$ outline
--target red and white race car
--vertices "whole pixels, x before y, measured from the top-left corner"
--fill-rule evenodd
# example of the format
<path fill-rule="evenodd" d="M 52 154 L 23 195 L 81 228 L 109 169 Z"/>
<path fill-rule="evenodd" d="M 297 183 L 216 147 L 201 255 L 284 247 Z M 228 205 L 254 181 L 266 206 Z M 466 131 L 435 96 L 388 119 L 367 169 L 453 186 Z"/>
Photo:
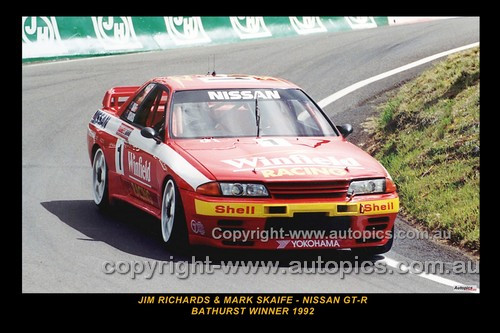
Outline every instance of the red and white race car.
<path fill-rule="evenodd" d="M 228 248 L 281 249 L 332 249 L 349 248 L 360 253 L 373 254 L 387 252 L 392 246 L 391 232 L 400 206 L 395 185 L 384 167 L 372 157 L 344 139 L 352 130 L 351 125 L 335 126 L 312 99 L 297 86 L 285 80 L 269 77 L 241 75 L 192 75 L 153 78 L 142 86 L 115 87 L 107 91 L 103 100 L 103 107 L 94 114 L 88 126 L 88 150 L 92 165 L 94 202 L 102 208 L 117 199 L 127 202 L 159 218 L 164 241 L 173 245 L 194 244 Z"/>

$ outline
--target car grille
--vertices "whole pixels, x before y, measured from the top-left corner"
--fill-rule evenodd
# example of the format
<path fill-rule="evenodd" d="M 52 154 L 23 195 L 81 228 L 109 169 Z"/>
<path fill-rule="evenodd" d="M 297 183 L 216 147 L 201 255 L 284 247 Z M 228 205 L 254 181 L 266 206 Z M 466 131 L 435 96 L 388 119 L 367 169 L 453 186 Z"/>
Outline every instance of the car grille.
<path fill-rule="evenodd" d="M 316 198 L 345 198 L 349 185 L 349 181 L 326 181 L 324 182 L 285 182 L 267 183 L 266 185 L 271 195 L 277 199 L 293 199 Z"/>
<path fill-rule="evenodd" d="M 285 233 L 294 230 L 313 230 L 336 231 L 348 231 L 351 226 L 351 217 L 345 216 L 340 216 L 330 217 L 323 213 L 295 213 L 293 217 L 279 217 L 267 218 L 265 228 L 267 230 L 278 230 L 282 229 Z"/>

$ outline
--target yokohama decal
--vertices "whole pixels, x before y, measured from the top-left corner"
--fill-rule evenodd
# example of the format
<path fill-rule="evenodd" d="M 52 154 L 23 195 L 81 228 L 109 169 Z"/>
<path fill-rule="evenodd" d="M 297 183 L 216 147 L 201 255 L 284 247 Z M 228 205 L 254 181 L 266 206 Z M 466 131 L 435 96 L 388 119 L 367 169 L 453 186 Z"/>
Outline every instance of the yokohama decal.
<path fill-rule="evenodd" d="M 298 248 L 333 248 L 340 247 L 339 241 L 330 239 L 325 239 L 315 240 L 310 239 L 306 240 L 277 240 L 278 245 L 276 249 L 283 249 L 289 247 Z"/>

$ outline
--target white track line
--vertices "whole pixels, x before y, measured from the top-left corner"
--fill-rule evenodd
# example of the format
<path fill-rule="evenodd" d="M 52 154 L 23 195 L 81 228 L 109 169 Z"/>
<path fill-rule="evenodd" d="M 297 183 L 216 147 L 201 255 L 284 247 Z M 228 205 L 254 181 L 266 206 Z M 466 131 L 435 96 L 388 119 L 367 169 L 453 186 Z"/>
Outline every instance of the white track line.
<path fill-rule="evenodd" d="M 430 56 L 408 64 L 394 69 L 369 78 L 358 82 L 347 87 L 319 101 L 318 105 L 323 108 L 350 93 L 367 85 L 380 80 L 407 70 L 421 65 L 432 61 L 445 56 L 468 49 L 479 46 L 479 42 L 470 44 L 456 48 L 436 54 Z"/>
<path fill-rule="evenodd" d="M 410 274 L 418 276 L 438 283 L 452 287 L 459 286 L 465 286 L 464 284 L 436 275 L 423 272 L 417 273 L 410 271 L 408 266 L 391 258 L 386 257 L 380 262 L 384 262 L 388 266 L 394 268 L 398 270 L 402 270 L 407 272 Z M 479 293 L 479 288 L 477 288 L 477 291 L 472 293 Z"/>

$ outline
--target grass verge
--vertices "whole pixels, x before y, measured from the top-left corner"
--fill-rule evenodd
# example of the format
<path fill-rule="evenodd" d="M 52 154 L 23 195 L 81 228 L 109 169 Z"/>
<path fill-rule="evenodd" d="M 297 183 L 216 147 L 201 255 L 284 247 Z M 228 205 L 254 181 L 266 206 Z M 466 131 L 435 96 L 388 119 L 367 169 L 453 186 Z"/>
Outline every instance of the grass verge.
<path fill-rule="evenodd" d="M 403 215 L 411 220 L 427 227 L 431 230 L 443 230 L 450 234 L 452 243 L 462 246 L 478 254 L 479 250 L 479 176 L 480 172 L 479 111 L 479 47 L 452 55 L 423 73 L 397 90 L 386 102 L 379 106 L 381 114 L 372 128 L 374 133 L 370 151 L 388 170 L 397 185 L 401 201 Z"/>

